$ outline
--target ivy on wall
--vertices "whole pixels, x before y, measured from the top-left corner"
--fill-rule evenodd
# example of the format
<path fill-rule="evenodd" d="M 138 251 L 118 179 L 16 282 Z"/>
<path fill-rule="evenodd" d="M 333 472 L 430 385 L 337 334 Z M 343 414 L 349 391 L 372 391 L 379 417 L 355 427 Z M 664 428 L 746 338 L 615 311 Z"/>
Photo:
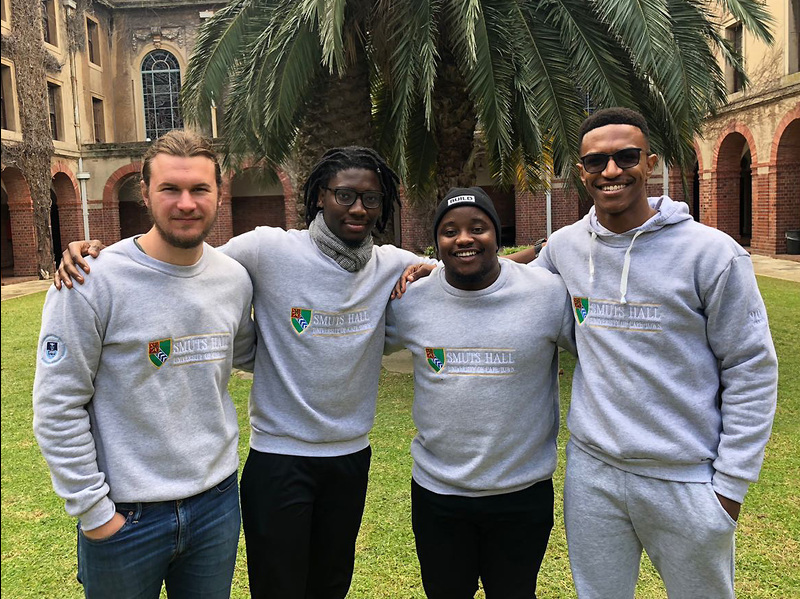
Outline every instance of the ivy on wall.
<path fill-rule="evenodd" d="M 36 261 L 40 278 L 50 278 L 54 268 L 50 220 L 51 200 L 50 195 L 51 173 L 51 159 L 54 153 L 49 117 L 47 74 L 61 74 L 64 64 L 45 47 L 42 32 L 42 2 L 28 0 L 11 0 L 12 30 L 10 35 L 2 37 L 1 48 L 3 56 L 13 61 L 16 74 L 16 83 L 22 141 L 4 142 L 2 148 L 4 166 L 14 166 L 24 174 L 31 193 L 35 238 Z M 84 11 L 91 5 L 91 0 L 78 0 L 77 7 L 67 19 L 67 51 L 81 49 L 85 39 Z M 72 120 L 63 117 L 73 112 L 63 105 L 61 112 L 64 123 L 64 135 L 69 135 L 72 128 L 65 125 Z"/>

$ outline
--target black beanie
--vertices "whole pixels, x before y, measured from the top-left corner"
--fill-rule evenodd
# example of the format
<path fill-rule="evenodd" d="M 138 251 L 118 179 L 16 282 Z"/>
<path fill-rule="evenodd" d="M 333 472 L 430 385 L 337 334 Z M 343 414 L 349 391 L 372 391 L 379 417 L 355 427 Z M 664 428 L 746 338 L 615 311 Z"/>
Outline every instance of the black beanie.
<path fill-rule="evenodd" d="M 501 230 L 499 217 L 491 200 L 484 190 L 479 187 L 472 187 L 468 188 L 451 188 L 436 210 L 434 218 L 433 234 L 435 247 L 438 252 L 438 238 L 437 233 L 438 227 L 446 212 L 454 208 L 469 206 L 473 206 L 479 208 L 488 215 L 494 226 L 496 234 L 497 246 L 500 247 L 501 239 Z"/>

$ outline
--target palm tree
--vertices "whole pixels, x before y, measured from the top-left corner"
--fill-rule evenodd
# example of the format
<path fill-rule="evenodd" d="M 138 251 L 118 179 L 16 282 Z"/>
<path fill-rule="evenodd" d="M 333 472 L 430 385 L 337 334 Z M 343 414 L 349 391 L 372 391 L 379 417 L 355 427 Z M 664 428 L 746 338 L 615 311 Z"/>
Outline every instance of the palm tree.
<path fill-rule="evenodd" d="M 758 0 L 567 0 L 349 0 L 233 0 L 204 24 L 189 66 L 183 92 L 184 113 L 188 120 L 200 121 L 222 90 L 226 90 L 224 119 L 230 156 L 288 164 L 297 181 L 302 181 L 309 165 L 327 147 L 351 142 L 375 146 L 397 166 L 411 198 L 424 198 L 429 207 L 451 186 L 471 183 L 476 131 L 482 137 L 493 171 L 504 182 L 533 186 L 544 181 L 549 170 L 562 177 L 573 176 L 577 153 L 577 130 L 586 113 L 586 96 L 597 106 L 622 105 L 638 109 L 649 118 L 654 149 L 670 164 L 688 168 L 694 161 L 693 139 L 704 121 L 726 98 L 724 79 L 714 53 L 719 53 L 741 71 L 740 58 L 718 32 L 713 8 L 733 14 L 753 34 L 770 43 L 769 17 Z"/>

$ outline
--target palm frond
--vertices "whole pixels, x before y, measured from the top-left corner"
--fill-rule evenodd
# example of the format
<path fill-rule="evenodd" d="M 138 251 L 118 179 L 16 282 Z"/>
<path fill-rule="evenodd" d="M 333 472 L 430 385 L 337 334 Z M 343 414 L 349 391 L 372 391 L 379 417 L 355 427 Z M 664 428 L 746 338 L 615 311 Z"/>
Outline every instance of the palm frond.
<path fill-rule="evenodd" d="M 207 117 L 212 102 L 220 103 L 221 90 L 228 86 L 229 76 L 234 64 L 247 44 L 249 33 L 257 23 L 268 17 L 271 10 L 270 3 L 263 0 L 234 0 L 218 11 L 200 27 L 197 41 L 190 59 L 181 90 L 181 103 L 182 115 L 187 122 L 199 122 Z"/>
<path fill-rule="evenodd" d="M 304 19 L 312 28 L 319 30 L 319 41 L 322 51 L 322 64 L 332 73 L 336 73 L 339 77 L 345 73 L 345 58 L 343 32 L 347 0 L 306 0 L 303 4 L 303 11 Z"/>
<path fill-rule="evenodd" d="M 321 53 L 317 35 L 308 24 L 297 5 L 274 19 L 272 23 L 254 43 L 233 82 L 226 106 L 227 127 L 233 152 L 253 154 L 257 158 L 267 158 L 274 162 L 281 162 L 290 152 L 310 87 L 320 71 Z"/>
<path fill-rule="evenodd" d="M 608 33 L 608 27 L 597 16 L 584 0 L 556 0 L 542 4 L 540 11 L 545 19 L 561 32 L 561 38 L 564 51 L 571 59 L 571 68 L 579 88 L 591 97 L 593 101 L 602 106 L 629 106 L 633 103 L 628 83 L 632 74 L 627 67 L 624 50 L 620 46 Z"/>
<path fill-rule="evenodd" d="M 716 3 L 726 12 L 742 23 L 745 28 L 759 39 L 768 44 L 773 44 L 773 36 L 771 30 L 774 20 L 770 13 L 766 9 L 765 3 L 759 0 L 716 0 Z"/>
<path fill-rule="evenodd" d="M 405 149 L 406 175 L 404 179 L 406 187 L 406 196 L 414 203 L 427 200 L 430 204 L 436 199 L 436 192 L 434 183 L 437 166 L 438 147 L 435 135 L 435 130 L 427 125 L 422 104 L 418 102 L 413 108 L 410 115 Z"/>
<path fill-rule="evenodd" d="M 382 77 L 374 108 L 377 132 L 377 148 L 388 157 L 404 178 L 406 165 L 404 149 L 410 115 L 414 104 L 421 101 L 423 106 L 426 127 L 431 127 L 431 93 L 435 79 L 438 54 L 436 47 L 437 27 L 435 16 L 435 3 L 426 2 L 420 3 L 407 2 L 399 3 L 383 23 L 381 34 L 386 36 L 385 45 L 392 49 L 389 56 L 384 57 L 387 64 L 382 65 Z"/>
<path fill-rule="evenodd" d="M 665 0 L 592 0 L 592 4 L 600 18 L 607 26 L 612 37 L 616 38 L 634 58 L 634 62 L 644 71 L 655 71 L 659 55 L 668 51 L 671 45 L 669 23 L 669 15 Z"/>
<path fill-rule="evenodd" d="M 577 130 L 584 117 L 583 106 L 575 84 L 570 60 L 561 43 L 560 31 L 550 22 L 546 8 L 531 2 L 526 4 L 522 16 L 526 25 L 525 38 L 520 42 L 531 48 L 526 65 L 526 77 L 533 103 L 538 107 L 538 119 L 544 143 L 551 147 L 554 172 L 563 176 L 577 159 Z"/>

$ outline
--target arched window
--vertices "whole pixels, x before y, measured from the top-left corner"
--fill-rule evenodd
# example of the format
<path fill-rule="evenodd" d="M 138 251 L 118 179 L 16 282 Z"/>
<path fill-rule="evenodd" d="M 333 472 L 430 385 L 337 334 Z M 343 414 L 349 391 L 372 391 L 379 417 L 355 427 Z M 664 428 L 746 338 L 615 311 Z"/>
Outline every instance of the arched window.
<path fill-rule="evenodd" d="M 179 64 L 174 55 L 164 50 L 154 50 L 146 55 L 141 66 L 145 114 L 146 138 L 155 139 L 173 129 L 181 128 L 183 124 L 179 109 L 178 99 L 181 85 Z"/>

